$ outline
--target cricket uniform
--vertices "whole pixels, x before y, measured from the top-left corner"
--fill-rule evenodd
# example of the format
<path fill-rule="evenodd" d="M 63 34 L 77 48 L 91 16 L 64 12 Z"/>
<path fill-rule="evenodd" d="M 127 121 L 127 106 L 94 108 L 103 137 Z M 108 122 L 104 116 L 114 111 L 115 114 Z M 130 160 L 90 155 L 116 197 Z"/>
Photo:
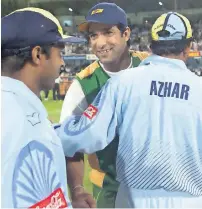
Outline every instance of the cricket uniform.
<path fill-rule="evenodd" d="M 110 77 L 113 77 L 117 75 L 117 73 L 105 71 L 103 64 L 98 61 L 95 61 L 85 69 L 78 74 L 77 73 L 76 79 L 70 87 L 66 95 L 63 105 L 61 115 L 60 122 L 64 121 L 66 117 L 73 115 L 80 115 L 88 106 L 93 100 L 96 96 L 100 90 Z M 88 160 L 90 165 L 92 169 L 90 173 L 90 180 L 93 184 L 93 195 L 97 203 L 97 207 L 104 208 L 102 207 L 111 208 L 115 207 L 115 200 L 119 183 L 116 180 L 116 157 L 118 145 L 118 136 L 116 136 L 112 143 L 109 144 L 104 150 L 96 152 L 97 153 L 88 156 Z M 148 54 L 147 52 L 131 52 L 131 62 L 128 68 L 137 67 L 140 63 Z"/>
<path fill-rule="evenodd" d="M 177 208 L 182 207 L 202 207 L 202 83 L 201 79 L 189 71 L 183 61 L 175 59 L 170 59 L 162 57 L 156 55 L 152 55 L 143 61 L 142 66 L 136 68 L 123 71 L 118 75 L 109 80 L 96 97 L 93 102 L 81 116 L 72 116 L 63 123 L 59 131 L 59 135 L 62 140 L 64 150 L 66 156 L 72 156 L 77 152 L 93 153 L 106 147 L 113 141 L 117 134 L 119 139 L 116 161 L 116 178 L 119 183 L 118 194 L 116 198 L 116 207 L 151 207 L 164 208 L 173 207 Z"/>
<path fill-rule="evenodd" d="M 29 69 L 28 65 L 32 58 L 32 49 L 36 46 L 48 46 L 53 47 L 67 43 L 80 43 L 85 40 L 76 37 L 64 36 L 62 28 L 57 18 L 49 12 L 40 8 L 30 7 L 26 7 L 12 12 L 1 19 L 1 50 L 2 74 L 9 77 L 1 77 L 2 107 L 2 138 L 1 183 L 1 199 L 3 208 L 66 208 L 71 206 L 68 196 L 66 177 L 66 169 L 65 158 L 60 139 L 58 138 L 47 117 L 47 113 L 41 101 L 33 91 L 32 81 L 26 78 L 26 73 L 34 69 Z M 36 82 L 35 89 L 41 88 L 38 82 L 39 78 L 33 75 L 32 79 Z M 37 68 L 35 65 L 34 67 L 38 76 Z M 40 50 L 37 57 L 40 58 Z M 18 78 L 18 80 L 10 77 Z M 22 82 L 27 82 L 26 85 Z"/>
<path fill-rule="evenodd" d="M 53 208 L 66 208 L 71 206 L 68 196 L 66 177 L 65 159 L 62 147 L 61 140 L 58 138 L 47 117 L 47 113 L 43 105 L 40 100 L 25 84 L 18 80 L 2 76 L 1 80 L 2 108 L 2 142 L 1 179 L 1 194 L 2 208 L 26 208 L 30 207 L 35 208 Z"/>

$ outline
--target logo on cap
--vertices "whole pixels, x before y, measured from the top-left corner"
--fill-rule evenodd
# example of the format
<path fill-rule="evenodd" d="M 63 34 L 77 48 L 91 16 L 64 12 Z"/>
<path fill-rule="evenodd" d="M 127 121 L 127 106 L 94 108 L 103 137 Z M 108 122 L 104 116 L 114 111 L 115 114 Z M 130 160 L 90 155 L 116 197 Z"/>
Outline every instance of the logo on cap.
<path fill-rule="evenodd" d="M 95 9 L 97 10 L 93 10 L 91 14 L 92 15 L 96 14 L 101 13 L 105 10 L 103 9 Z"/>

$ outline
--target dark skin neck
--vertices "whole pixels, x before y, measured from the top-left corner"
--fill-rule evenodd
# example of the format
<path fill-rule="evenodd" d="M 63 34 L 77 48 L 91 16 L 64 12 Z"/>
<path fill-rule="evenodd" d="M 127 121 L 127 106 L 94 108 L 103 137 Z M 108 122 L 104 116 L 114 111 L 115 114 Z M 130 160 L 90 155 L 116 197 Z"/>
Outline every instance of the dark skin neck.
<path fill-rule="evenodd" d="M 172 59 L 176 59 L 181 60 L 185 62 L 186 62 L 186 58 L 187 59 L 184 55 L 183 57 L 183 53 L 179 54 L 181 55 L 176 55 L 172 54 L 168 55 L 162 55 L 163 57 Z"/>
<path fill-rule="evenodd" d="M 32 69 L 31 64 L 26 70 L 27 66 L 23 68 L 19 71 L 14 73 L 4 72 L 2 72 L 2 76 L 10 77 L 11 78 L 21 81 L 35 94 L 39 97 L 40 93 L 40 89 L 37 81 L 38 79 L 37 80 L 36 70 Z"/>
<path fill-rule="evenodd" d="M 173 54 L 166 55 L 162 55 L 160 56 L 168 58 L 172 59 L 176 59 L 181 60 L 185 62 L 186 62 L 189 56 L 190 49 L 191 47 L 191 42 L 190 45 L 184 49 L 184 51 L 177 55 Z"/>
<path fill-rule="evenodd" d="M 128 68 L 128 66 L 129 66 L 131 62 L 131 57 L 127 47 L 126 49 L 119 59 L 118 58 L 115 62 L 111 63 L 103 64 L 106 71 L 113 72 L 118 72 L 124 69 Z"/>

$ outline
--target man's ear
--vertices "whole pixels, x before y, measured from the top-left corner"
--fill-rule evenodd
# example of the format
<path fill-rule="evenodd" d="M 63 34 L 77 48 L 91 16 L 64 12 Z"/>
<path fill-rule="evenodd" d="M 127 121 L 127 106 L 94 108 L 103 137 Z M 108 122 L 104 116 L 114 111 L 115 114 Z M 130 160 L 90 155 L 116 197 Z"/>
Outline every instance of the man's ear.
<path fill-rule="evenodd" d="M 124 31 L 123 35 L 125 38 L 126 42 L 130 39 L 131 31 L 129 27 L 126 27 L 125 31 Z"/>
<path fill-rule="evenodd" d="M 42 51 L 41 47 L 39 46 L 37 46 L 33 48 L 31 53 L 32 57 L 32 60 L 34 64 L 39 65 L 41 61 Z"/>
<path fill-rule="evenodd" d="M 184 53 L 185 54 L 188 56 L 192 46 L 192 42 L 185 48 Z"/>

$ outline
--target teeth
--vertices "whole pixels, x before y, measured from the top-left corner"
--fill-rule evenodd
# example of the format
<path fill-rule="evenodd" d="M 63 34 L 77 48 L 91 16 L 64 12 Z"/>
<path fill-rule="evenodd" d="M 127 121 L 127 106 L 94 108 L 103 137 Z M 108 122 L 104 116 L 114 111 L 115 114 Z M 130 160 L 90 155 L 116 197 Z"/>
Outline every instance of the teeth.
<path fill-rule="evenodd" d="M 102 54 L 110 51 L 110 49 L 101 51 L 99 52 Z"/>

